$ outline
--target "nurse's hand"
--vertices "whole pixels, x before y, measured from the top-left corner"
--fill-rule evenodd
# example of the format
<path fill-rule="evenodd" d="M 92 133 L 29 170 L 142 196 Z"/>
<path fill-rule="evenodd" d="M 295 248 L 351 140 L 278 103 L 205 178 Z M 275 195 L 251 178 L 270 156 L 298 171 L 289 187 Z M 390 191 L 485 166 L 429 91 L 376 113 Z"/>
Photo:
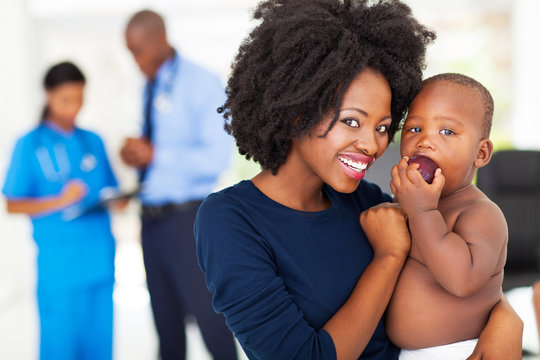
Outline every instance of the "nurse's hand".
<path fill-rule="evenodd" d="M 153 156 L 153 149 L 152 145 L 146 138 L 142 137 L 143 138 L 127 138 L 120 152 L 121 157 L 126 164 L 142 168 L 146 167 L 147 165 L 151 163 Z"/>
<path fill-rule="evenodd" d="M 61 191 L 60 198 L 60 202 L 63 207 L 71 205 L 77 202 L 83 198 L 88 192 L 88 187 L 83 181 L 75 179 L 77 180 L 72 180 L 65 184 Z"/>

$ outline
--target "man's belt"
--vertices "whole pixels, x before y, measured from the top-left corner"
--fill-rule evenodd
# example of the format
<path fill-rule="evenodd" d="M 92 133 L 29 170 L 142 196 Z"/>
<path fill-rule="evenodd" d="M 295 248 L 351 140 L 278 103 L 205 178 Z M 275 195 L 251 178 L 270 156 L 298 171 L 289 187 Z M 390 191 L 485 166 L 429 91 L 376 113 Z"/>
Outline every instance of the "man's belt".
<path fill-rule="evenodd" d="M 203 202 L 198 200 L 195 200 L 182 203 L 169 203 L 162 205 L 157 206 L 153 206 L 143 205 L 142 208 L 142 214 L 143 218 L 153 219 L 160 218 L 170 213 L 186 210 L 198 206 Z"/>

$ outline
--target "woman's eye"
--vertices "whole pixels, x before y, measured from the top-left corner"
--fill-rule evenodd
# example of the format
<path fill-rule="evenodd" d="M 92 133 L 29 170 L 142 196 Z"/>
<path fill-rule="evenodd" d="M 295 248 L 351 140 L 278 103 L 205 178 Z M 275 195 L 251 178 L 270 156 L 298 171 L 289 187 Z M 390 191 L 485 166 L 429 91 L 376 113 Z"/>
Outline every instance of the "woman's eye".
<path fill-rule="evenodd" d="M 445 135 L 452 135 L 455 133 L 452 130 L 448 129 L 442 129 L 440 132 L 440 134 Z"/>
<path fill-rule="evenodd" d="M 376 129 L 377 132 L 382 133 L 387 133 L 389 128 L 389 126 L 387 125 L 379 125 Z"/>
<path fill-rule="evenodd" d="M 343 119 L 342 122 L 351 127 L 356 128 L 360 127 L 360 126 L 359 122 L 355 119 L 349 118 L 345 118 L 347 119 Z"/>

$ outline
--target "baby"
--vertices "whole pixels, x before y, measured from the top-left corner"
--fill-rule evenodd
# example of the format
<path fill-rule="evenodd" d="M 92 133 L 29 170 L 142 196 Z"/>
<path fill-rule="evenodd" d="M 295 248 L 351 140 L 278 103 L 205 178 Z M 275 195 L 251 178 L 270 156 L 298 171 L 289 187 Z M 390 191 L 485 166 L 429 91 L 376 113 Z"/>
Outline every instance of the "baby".
<path fill-rule="evenodd" d="M 402 349 L 399 359 L 465 359 L 472 353 L 478 337 L 487 322 L 491 308 L 501 299 L 503 274 L 508 237 L 507 225 L 503 214 L 496 204 L 489 200 L 473 183 L 476 170 L 489 163 L 493 150 L 493 144 L 489 139 L 493 110 L 493 100 L 488 90 L 474 79 L 458 74 L 441 74 L 425 80 L 421 90 L 412 103 L 402 131 L 401 144 L 402 160 L 392 168 L 391 189 L 408 218 L 412 242 L 410 254 L 401 274 L 387 311 L 386 330 L 391 340 Z M 407 162 L 413 155 L 431 159 L 438 167 L 431 185 L 425 181 L 418 170 L 419 164 Z"/>

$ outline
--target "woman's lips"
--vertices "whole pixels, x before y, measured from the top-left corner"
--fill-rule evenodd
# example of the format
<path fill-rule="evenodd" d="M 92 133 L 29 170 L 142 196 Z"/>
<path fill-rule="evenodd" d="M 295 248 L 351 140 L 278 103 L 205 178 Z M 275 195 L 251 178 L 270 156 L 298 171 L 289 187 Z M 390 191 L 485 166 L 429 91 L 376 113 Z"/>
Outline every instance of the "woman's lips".
<path fill-rule="evenodd" d="M 356 180 L 360 180 L 365 176 L 365 171 L 370 164 L 374 161 L 373 157 L 370 157 L 359 154 L 339 154 L 338 157 L 339 162 L 346 175 Z"/>

